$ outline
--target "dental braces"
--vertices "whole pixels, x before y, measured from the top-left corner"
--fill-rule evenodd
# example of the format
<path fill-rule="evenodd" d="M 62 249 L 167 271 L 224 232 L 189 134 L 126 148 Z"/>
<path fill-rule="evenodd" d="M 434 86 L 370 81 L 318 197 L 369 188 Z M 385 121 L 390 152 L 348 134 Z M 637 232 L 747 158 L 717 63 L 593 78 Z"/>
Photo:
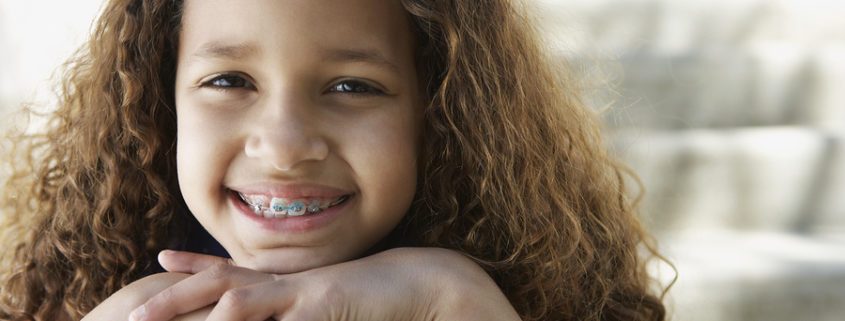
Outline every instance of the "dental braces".
<path fill-rule="evenodd" d="M 266 217 L 280 217 L 301 216 L 307 214 L 316 214 L 328 208 L 339 204 L 349 198 L 347 197 L 343 197 L 325 206 L 321 206 L 320 202 L 315 200 L 306 206 L 302 201 L 296 201 L 288 205 L 281 198 L 273 198 L 270 202 L 269 206 L 265 206 L 261 200 L 255 201 L 250 201 L 242 196 L 240 197 L 256 215 L 260 215 Z"/>

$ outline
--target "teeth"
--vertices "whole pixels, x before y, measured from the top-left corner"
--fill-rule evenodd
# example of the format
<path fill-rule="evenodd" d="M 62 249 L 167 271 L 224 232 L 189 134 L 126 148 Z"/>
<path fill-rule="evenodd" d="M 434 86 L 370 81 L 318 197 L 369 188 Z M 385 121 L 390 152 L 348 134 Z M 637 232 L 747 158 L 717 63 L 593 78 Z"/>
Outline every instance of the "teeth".
<path fill-rule="evenodd" d="M 322 211 L 319 202 L 312 202 L 312 203 L 308 205 L 307 209 L 309 213 L 316 213 Z"/>
<path fill-rule="evenodd" d="M 329 204 L 328 207 L 334 206 L 339 204 L 343 202 L 348 199 L 349 196 L 347 195 L 345 195 L 340 198 Z"/>
<path fill-rule="evenodd" d="M 250 207 L 251 210 L 257 215 L 269 218 L 277 218 L 301 216 L 308 214 L 316 214 L 330 207 L 335 206 L 347 200 L 350 196 L 346 195 L 330 202 L 314 199 L 310 201 L 304 200 L 296 200 L 292 201 L 280 198 L 273 198 L 268 201 L 268 197 L 262 195 L 252 196 L 248 196 L 238 192 L 239 198 Z"/>
<path fill-rule="evenodd" d="M 237 193 L 241 200 L 242 200 L 255 210 L 264 207 L 264 205 L 267 201 L 267 197 L 262 195 L 247 197 L 241 193 Z"/>
<path fill-rule="evenodd" d="M 277 198 L 273 198 L 270 203 L 270 209 L 275 212 L 283 212 L 287 210 L 288 208 L 284 203 L 282 199 Z"/>

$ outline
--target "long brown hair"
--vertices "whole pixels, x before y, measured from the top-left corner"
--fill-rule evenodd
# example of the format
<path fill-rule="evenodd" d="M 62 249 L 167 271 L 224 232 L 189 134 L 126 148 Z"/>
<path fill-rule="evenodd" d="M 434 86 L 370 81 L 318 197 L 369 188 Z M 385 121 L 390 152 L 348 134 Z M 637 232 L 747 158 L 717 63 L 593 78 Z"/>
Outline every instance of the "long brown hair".
<path fill-rule="evenodd" d="M 40 134 L 18 134 L 12 138 L 11 166 L 16 166 L 3 191 L 3 232 L 2 277 L 0 285 L 0 319 L 23 320 L 53 320 L 64 314 L 78 320 L 110 294 L 141 276 L 155 257 L 171 238 L 170 227 L 184 210 L 176 181 L 174 153 L 176 128 L 172 88 L 175 75 L 175 41 L 178 30 L 180 4 L 173 1 L 140 1 L 120 0 L 107 4 L 87 44 L 67 64 L 60 88 L 58 109 L 48 115 L 49 123 L 45 132 Z"/>
<path fill-rule="evenodd" d="M 418 46 L 417 65 L 427 98 L 419 184 L 415 202 L 396 232 L 402 244 L 451 248 L 467 254 L 489 272 L 525 320 L 662 320 L 665 313 L 660 300 L 649 291 L 650 281 L 638 252 L 642 244 L 654 256 L 647 234 L 640 227 L 623 183 L 627 172 L 605 153 L 596 117 L 578 100 L 577 87 L 563 63 L 552 63 L 524 11 L 507 0 L 402 0 L 414 23 Z M 168 246 L 187 212 L 176 184 L 174 153 L 175 123 L 173 92 L 181 0 L 112 0 L 106 6 L 87 45 L 68 64 L 60 91 L 60 103 L 43 134 L 14 134 L 8 163 L 16 165 L 2 192 L 3 245 L 7 250 L 0 257 L 0 319 L 48 320 L 64 314 L 76 320 L 116 290 L 147 273 L 156 252 Z"/>
<path fill-rule="evenodd" d="M 651 241 L 634 215 L 634 202 L 627 197 L 624 182 L 628 171 L 610 158 L 604 148 L 597 118 L 579 99 L 577 83 L 564 62 L 556 63 L 541 47 L 537 31 L 527 12 L 510 1 L 403 0 L 416 22 L 418 41 L 424 44 L 420 53 L 421 72 L 431 100 L 426 111 L 419 196 L 405 227 L 424 244 L 457 249 L 482 263 L 525 320 L 662 320 L 666 312 L 659 298 L 649 292 L 650 283 L 637 247 L 641 245 L 656 256 Z"/>

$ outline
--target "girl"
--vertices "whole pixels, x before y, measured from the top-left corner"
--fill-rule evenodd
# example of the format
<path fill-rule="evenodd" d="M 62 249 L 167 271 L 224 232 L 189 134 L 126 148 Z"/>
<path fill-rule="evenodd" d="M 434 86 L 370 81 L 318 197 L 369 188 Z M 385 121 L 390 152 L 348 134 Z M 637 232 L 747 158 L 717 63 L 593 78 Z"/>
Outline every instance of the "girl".
<path fill-rule="evenodd" d="M 10 159 L 13 172 L 3 191 L 3 265 L 0 318 L 15 320 L 102 320 L 235 319 L 374 320 L 378 319 L 577 320 L 663 320 L 665 308 L 653 294 L 638 251 L 641 244 L 654 256 L 625 193 L 622 170 L 603 150 L 596 120 L 578 101 L 574 82 L 560 77 L 560 68 L 541 52 L 537 36 L 518 7 L 508 1 L 395 0 L 299 1 L 254 0 L 112 0 L 107 4 L 88 44 L 70 63 L 61 90 L 61 103 L 44 134 L 16 134 Z"/>

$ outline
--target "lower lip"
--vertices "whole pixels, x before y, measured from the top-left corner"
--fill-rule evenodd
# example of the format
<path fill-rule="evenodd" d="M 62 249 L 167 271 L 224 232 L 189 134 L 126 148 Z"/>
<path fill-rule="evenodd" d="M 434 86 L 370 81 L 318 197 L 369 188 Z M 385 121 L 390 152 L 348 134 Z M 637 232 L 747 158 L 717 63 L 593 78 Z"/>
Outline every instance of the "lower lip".
<path fill-rule="evenodd" d="M 299 234 L 305 233 L 321 229 L 331 224 L 335 219 L 339 217 L 343 209 L 354 199 L 354 195 L 340 204 L 326 209 L 318 213 L 301 216 L 293 216 L 278 218 L 268 218 L 261 216 L 255 214 L 249 206 L 242 202 L 235 191 L 229 191 L 230 202 L 248 221 L 264 230 L 276 233 Z"/>

